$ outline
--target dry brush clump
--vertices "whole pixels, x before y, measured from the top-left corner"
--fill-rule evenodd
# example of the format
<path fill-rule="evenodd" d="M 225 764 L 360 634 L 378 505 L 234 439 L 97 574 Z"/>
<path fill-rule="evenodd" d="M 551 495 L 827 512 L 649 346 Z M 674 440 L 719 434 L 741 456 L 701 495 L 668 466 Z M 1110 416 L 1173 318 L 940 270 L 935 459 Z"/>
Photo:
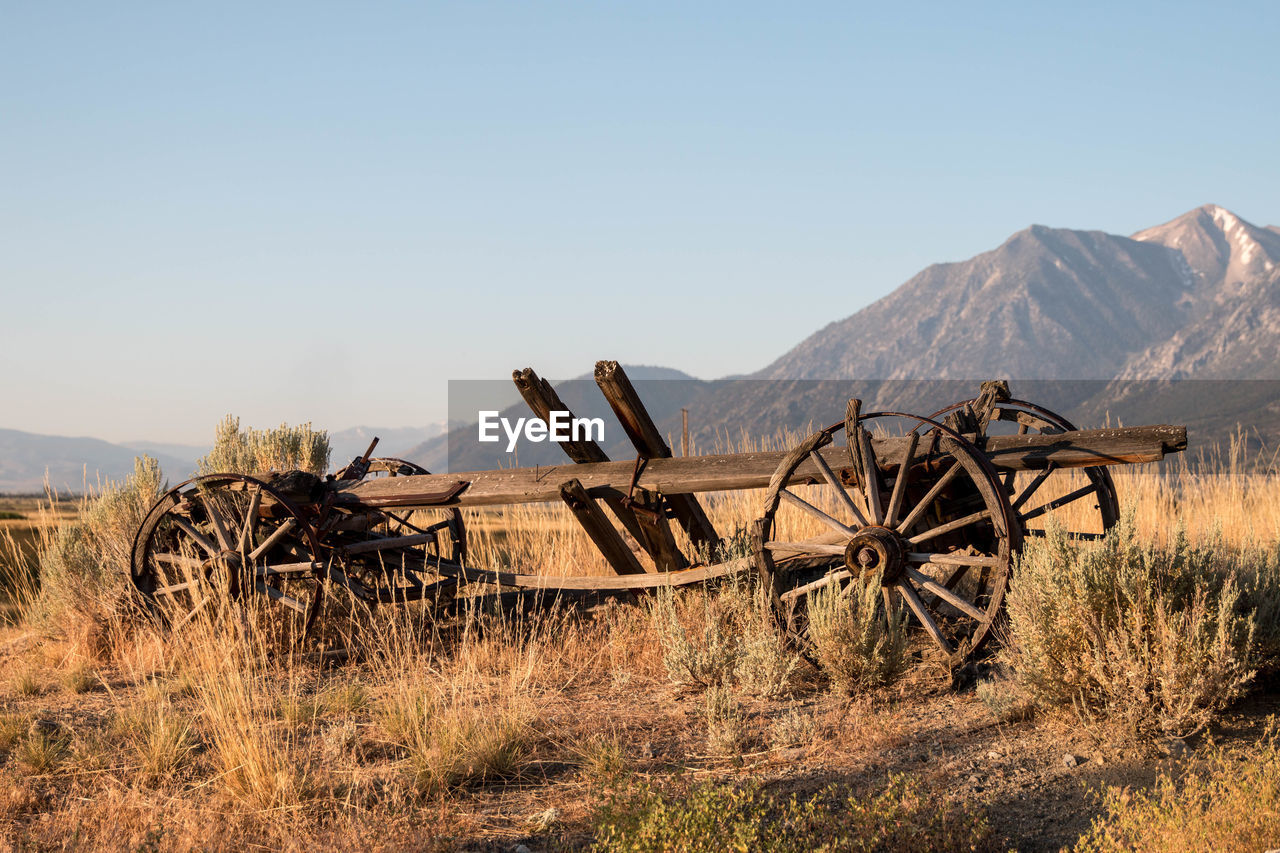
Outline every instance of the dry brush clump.
<path fill-rule="evenodd" d="M 731 580 L 718 588 L 700 589 L 681 593 L 666 589 L 660 591 L 652 604 L 651 615 L 663 649 L 663 662 L 671 681 L 703 690 L 731 684 L 744 692 L 763 697 L 778 697 L 792 689 L 800 659 L 783 643 L 763 588 L 745 581 Z"/>
<path fill-rule="evenodd" d="M 1240 696 L 1255 674 L 1259 659 L 1256 639 L 1259 604 L 1274 606 L 1274 601 L 1248 602 L 1241 578 L 1250 577 L 1255 597 L 1274 584 L 1274 563 L 1220 542 L 1194 544 L 1177 535 L 1169 546 L 1155 547 L 1138 541 L 1131 514 L 1100 543 L 1071 542 L 1061 529 L 1052 528 L 1045 539 L 1029 543 L 1020 560 L 1008 597 L 1008 641 L 1004 654 L 1015 681 L 1041 707 L 1070 706 L 1089 719 L 1116 724 L 1134 733 L 1186 736 L 1201 730 L 1220 710 Z"/>
<path fill-rule="evenodd" d="M 818 663 L 836 689 L 848 693 L 887 686 L 897 680 L 909 667 L 906 615 L 904 608 L 893 608 L 886 612 L 880 573 L 854 579 L 843 587 L 831 584 L 811 594 L 808 607 L 809 635 Z"/>
<path fill-rule="evenodd" d="M 321 477 L 326 472 L 330 460 L 331 450 L 327 431 L 313 429 L 309 423 L 293 426 L 282 424 L 278 427 L 262 430 L 241 427 L 239 418 L 229 415 L 216 428 L 214 447 L 209 454 L 197 461 L 197 471 L 200 475 L 219 473 L 258 474 L 275 471 L 303 470 Z"/>
<path fill-rule="evenodd" d="M 158 462 L 145 456 L 136 459 L 134 472 L 119 482 L 109 482 L 82 500 L 75 520 L 50 531 L 39 558 L 39 593 L 32 604 L 32 617 L 49 628 L 79 634 L 83 653 L 91 657 L 105 651 L 109 633 L 136 612 L 128 579 L 133 537 L 144 517 L 161 493 L 163 481 Z"/>

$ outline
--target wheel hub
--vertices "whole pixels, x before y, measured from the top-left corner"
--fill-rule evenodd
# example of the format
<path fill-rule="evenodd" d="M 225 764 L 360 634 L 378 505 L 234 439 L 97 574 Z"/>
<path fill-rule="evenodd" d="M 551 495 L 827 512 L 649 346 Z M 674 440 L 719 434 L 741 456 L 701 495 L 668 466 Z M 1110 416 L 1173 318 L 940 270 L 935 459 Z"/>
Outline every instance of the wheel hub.
<path fill-rule="evenodd" d="M 859 574 L 881 571 L 883 585 L 894 585 L 906 572 L 906 544 L 894 531 L 884 527 L 872 525 L 860 529 L 846 546 L 844 559 L 847 567 L 852 571 Z"/>
<path fill-rule="evenodd" d="M 230 595 L 234 597 L 240 595 L 242 584 L 242 568 L 244 564 L 243 556 L 237 551 L 229 550 L 223 550 L 204 563 L 204 575 L 216 584 L 224 585 Z"/>

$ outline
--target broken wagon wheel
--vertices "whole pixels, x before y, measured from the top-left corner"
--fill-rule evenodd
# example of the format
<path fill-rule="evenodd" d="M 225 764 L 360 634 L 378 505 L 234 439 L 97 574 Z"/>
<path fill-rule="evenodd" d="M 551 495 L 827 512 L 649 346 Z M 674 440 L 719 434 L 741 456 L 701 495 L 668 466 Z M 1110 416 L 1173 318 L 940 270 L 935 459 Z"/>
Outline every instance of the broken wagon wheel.
<path fill-rule="evenodd" d="M 334 516 L 322 532 L 322 546 L 333 549 L 344 577 L 334 577 L 358 599 L 368 605 L 403 599 L 449 598 L 456 583 L 453 578 L 422 581 L 421 573 L 433 573 L 432 565 L 441 560 L 456 564 L 464 563 L 466 554 L 466 529 L 461 511 L 455 507 L 439 507 L 396 512 L 373 510 L 346 512 Z M 377 457 L 369 460 L 364 479 L 428 475 L 428 470 L 412 462 L 392 457 Z M 343 467 L 334 476 L 341 481 L 348 470 Z"/>
<path fill-rule="evenodd" d="M 1115 483 L 1105 465 L 1067 470 L 1050 464 L 1040 471 L 1021 473 L 1007 471 L 1000 475 L 1001 483 L 1025 536 L 1044 537 L 1049 519 L 1054 519 L 1072 540 L 1100 540 L 1119 520 L 1119 507 Z M 1055 434 L 1077 430 L 1073 423 L 1062 416 L 1043 407 L 1021 400 L 989 397 L 962 401 L 935 412 L 929 418 L 950 423 L 959 421 L 973 430 L 979 443 L 990 434 Z"/>
<path fill-rule="evenodd" d="M 317 542 L 310 522 L 279 492 L 256 478 L 235 474 L 214 474 L 191 479 L 164 494 L 148 513 L 134 539 L 131 562 L 131 580 L 148 605 L 175 630 L 200 617 L 222 622 L 230 618 L 278 642 L 295 645 L 304 639 L 318 611 L 323 593 Z"/>
<path fill-rule="evenodd" d="M 889 411 L 859 415 L 854 405 L 847 433 L 852 447 L 822 451 L 847 430 L 842 422 L 812 435 L 783 459 L 770 481 L 760 525 L 762 545 L 775 578 L 780 615 L 793 635 L 806 644 L 808 595 L 831 584 L 846 585 L 855 577 L 880 573 L 886 607 L 898 609 L 904 602 L 924 636 L 955 666 L 975 654 L 989 638 L 1000 613 L 1012 562 L 1021 544 L 1020 531 L 995 472 L 979 450 L 948 427 L 926 418 Z M 872 441 L 870 427 L 900 426 L 897 439 L 879 436 Z M 836 470 L 831 464 L 852 461 Z M 909 427 L 928 427 L 923 434 Z"/>

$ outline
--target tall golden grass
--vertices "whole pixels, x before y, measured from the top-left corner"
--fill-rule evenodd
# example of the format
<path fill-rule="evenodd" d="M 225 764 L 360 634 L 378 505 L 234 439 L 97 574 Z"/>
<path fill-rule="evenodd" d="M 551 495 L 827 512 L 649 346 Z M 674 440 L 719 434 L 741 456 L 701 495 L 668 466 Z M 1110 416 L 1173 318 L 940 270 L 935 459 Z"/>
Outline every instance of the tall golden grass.
<path fill-rule="evenodd" d="M 159 482 L 145 466 L 129 481 L 86 501 L 71 534 L 49 513 L 42 525 L 40 578 L 5 545 L 8 577 L 28 579 L 19 596 L 24 632 L 38 634 L 42 642 L 5 661 L 60 673 L 34 676 L 37 692 L 61 682 L 82 702 L 96 702 L 103 720 L 33 730 L 27 712 L 43 700 L 8 688 L 0 733 L 0 817 L 16 847 L 73 846 L 89 832 L 99 848 L 219 849 L 252 845 L 295 850 L 321 843 L 339 847 L 429 847 L 494 832 L 486 792 L 502 790 L 520 812 L 507 820 L 546 833 L 572 801 L 596 796 L 591 780 L 616 778 L 629 760 L 603 732 L 657 726 L 647 694 L 670 704 L 668 691 L 711 688 L 692 724 L 696 740 L 687 753 L 716 757 L 763 741 L 788 745 L 814 735 L 813 719 L 794 712 L 773 722 L 749 720 L 743 708 L 794 692 L 825 689 L 826 682 L 759 628 L 766 625 L 751 588 L 730 588 L 725 599 L 702 590 L 653 600 L 641 607 L 609 606 L 588 617 L 561 610 L 503 617 L 468 610 L 447 626 L 434 621 L 427 607 L 384 608 L 363 617 L 359 659 L 338 666 L 302 650 L 281 649 L 254 632 L 198 618 L 175 635 L 139 619 L 130 601 L 121 548 Z M 1261 472 L 1232 445 L 1209 470 L 1170 464 L 1114 471 L 1121 500 L 1133 513 L 1128 536 L 1163 549 L 1182 536 L 1198 546 L 1237 549 L 1272 547 L 1280 535 L 1280 481 Z M 466 512 L 472 563 L 550 575 L 605 575 L 611 571 L 562 506 L 523 505 Z M 703 501 L 719 531 L 729 535 L 758 516 L 761 492 L 711 494 Z M 73 693 L 74 668 L 105 674 L 85 694 Z M 567 790 L 551 809 L 540 792 L 568 773 Z M 1084 503 L 1071 505 L 1062 522 L 1078 528 L 1090 518 Z M 799 437 L 781 436 L 770 442 L 740 442 L 735 449 L 783 448 Z M 679 737 L 677 725 L 669 724 L 648 738 Z M 590 716 L 581 711 L 582 696 L 593 697 Z M 571 818 L 590 830 L 589 814 Z M 815 487 L 813 501 L 831 499 Z"/>

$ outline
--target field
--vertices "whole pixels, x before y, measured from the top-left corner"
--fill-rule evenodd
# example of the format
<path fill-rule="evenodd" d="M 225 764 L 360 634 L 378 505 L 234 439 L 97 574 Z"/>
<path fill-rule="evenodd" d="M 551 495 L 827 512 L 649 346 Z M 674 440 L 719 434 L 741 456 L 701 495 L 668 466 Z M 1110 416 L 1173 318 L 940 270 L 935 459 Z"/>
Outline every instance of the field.
<path fill-rule="evenodd" d="M 1267 849 L 1280 846 L 1280 782 L 1272 718 L 1280 709 L 1275 669 L 1280 601 L 1280 477 L 1228 450 L 1201 465 L 1119 470 L 1116 484 L 1130 516 L 1107 543 L 1077 546 L 1052 538 L 1033 543 L 1014 585 L 1006 647 L 972 671 L 953 674 L 917 642 L 905 648 L 901 673 L 879 663 L 851 682 L 837 668 L 860 660 L 809 662 L 779 643 L 753 589 L 747 583 L 606 606 L 584 614 L 553 610 L 519 618 L 475 613 L 438 624 L 421 608 L 349 614 L 343 660 L 283 652 L 210 622 L 174 635 L 135 618 L 114 544 L 130 529 L 129 499 L 40 510 L 29 501 L 0 506 L 27 519 L 6 521 L 8 574 L 43 550 L 45 588 L 11 591 L 0 646 L 0 842 L 14 849 L 519 849 L 851 849 Z M 560 509 L 532 505 L 468 516 L 475 557 L 549 574 L 603 574 L 608 569 Z M 707 501 L 718 530 L 731 530 L 754 517 L 759 495 L 736 492 Z M 1054 600 L 1055 584 L 1078 569 L 1080 589 L 1107 592 L 1096 602 Z M 62 529 L 89 528 L 94 572 L 75 561 Z M 1098 618 L 1101 645 L 1079 645 Z M 1055 619 L 1035 621 L 1048 601 Z"/>

